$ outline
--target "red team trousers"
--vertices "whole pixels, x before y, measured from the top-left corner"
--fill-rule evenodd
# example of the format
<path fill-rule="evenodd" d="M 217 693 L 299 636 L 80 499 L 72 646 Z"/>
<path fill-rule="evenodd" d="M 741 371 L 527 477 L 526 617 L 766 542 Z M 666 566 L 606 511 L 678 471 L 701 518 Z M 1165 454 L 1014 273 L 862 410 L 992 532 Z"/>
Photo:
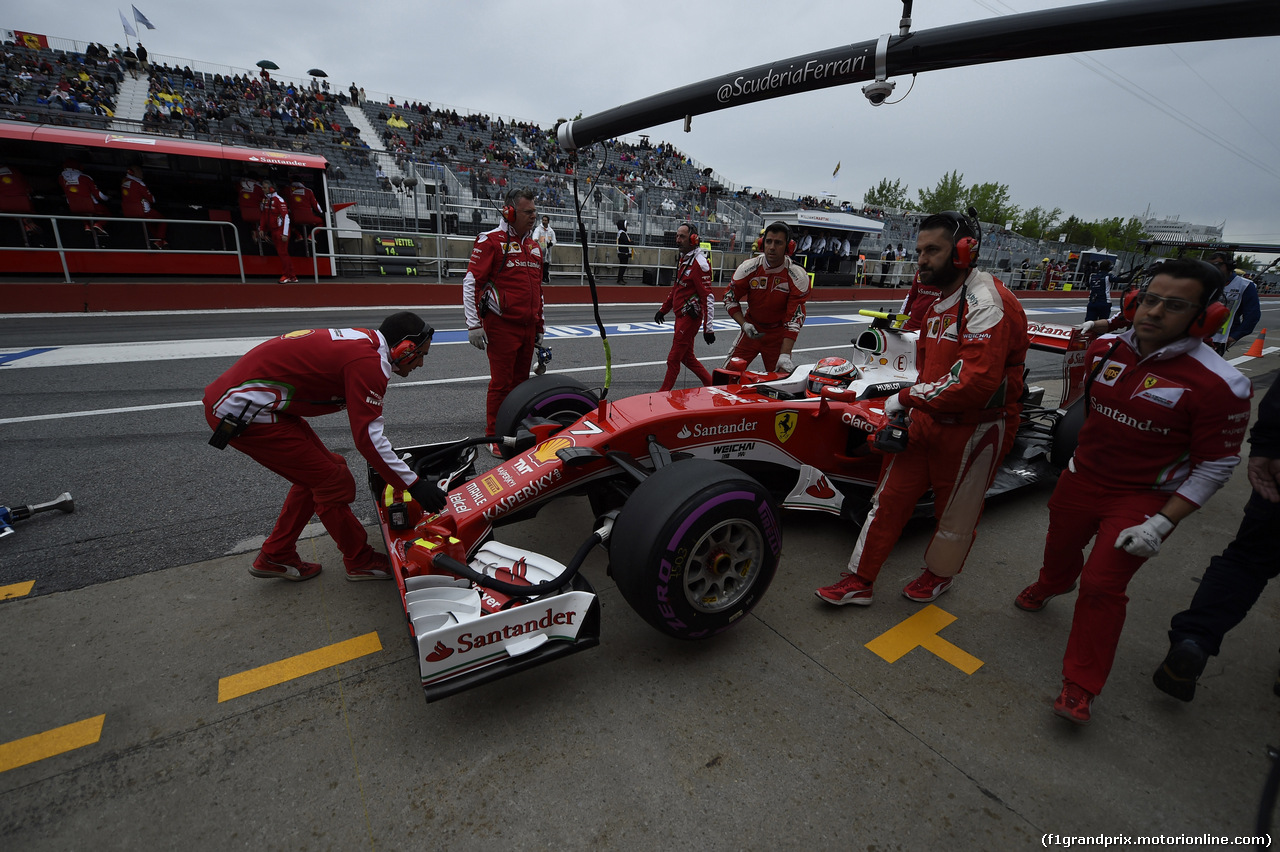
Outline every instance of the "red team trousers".
<path fill-rule="evenodd" d="M 1096 695 L 1100 693 L 1112 667 L 1126 615 L 1128 582 L 1146 560 L 1113 546 L 1121 531 L 1139 524 L 1160 511 L 1168 501 L 1171 493 L 1153 490 L 1123 490 L 1093 486 L 1085 475 L 1064 470 L 1048 503 L 1050 520 L 1039 582 L 1052 593 L 1066 592 L 1078 578 L 1080 586 L 1063 665 L 1063 676 Z M 1091 538 L 1095 542 L 1086 562 L 1082 555 Z"/>
<path fill-rule="evenodd" d="M 712 384 L 712 378 L 709 372 L 696 357 L 695 350 L 696 337 L 702 326 L 702 316 L 681 316 L 674 317 L 674 332 L 672 346 L 667 358 L 667 371 L 659 392 L 666 392 L 673 388 L 682 364 L 690 369 L 704 386 Z"/>
<path fill-rule="evenodd" d="M 486 347 L 491 373 L 486 402 L 486 435 L 495 435 L 496 415 L 502 402 L 508 394 L 529 377 L 529 370 L 532 360 L 537 332 L 537 323 L 532 320 L 512 321 L 491 313 L 482 318 L 482 325 L 488 342 Z"/>
<path fill-rule="evenodd" d="M 352 512 L 349 505 L 356 497 L 355 481 L 343 457 L 330 451 L 303 418 L 281 414 L 276 423 L 254 423 L 241 435 L 231 440 L 231 446 L 292 483 L 274 529 L 263 544 L 262 553 L 266 559 L 278 562 L 291 562 L 297 556 L 296 541 L 313 515 L 317 516 L 341 552 L 347 567 L 358 567 L 366 562 L 371 551 L 364 528 Z M 218 420 L 206 409 L 206 418 L 212 428 L 216 428 Z"/>

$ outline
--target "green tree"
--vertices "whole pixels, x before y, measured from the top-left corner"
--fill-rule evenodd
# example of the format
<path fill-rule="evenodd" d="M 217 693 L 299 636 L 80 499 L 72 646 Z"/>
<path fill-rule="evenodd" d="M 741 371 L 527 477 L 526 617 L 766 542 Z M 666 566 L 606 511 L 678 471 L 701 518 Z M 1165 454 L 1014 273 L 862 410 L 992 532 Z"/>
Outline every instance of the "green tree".
<path fill-rule="evenodd" d="M 887 178 L 883 178 L 879 184 L 865 193 L 863 199 L 863 203 L 872 206 L 878 207 L 907 208 L 910 202 L 907 197 L 908 187 L 897 180 L 891 181 Z"/>
<path fill-rule="evenodd" d="M 988 182 L 973 186 L 966 191 L 967 201 L 966 206 L 971 206 L 976 209 L 981 220 L 996 223 L 1002 227 L 1005 222 L 1017 219 L 1020 211 L 1018 207 L 1011 202 L 1008 185 Z"/>
<path fill-rule="evenodd" d="M 947 210 L 960 210 L 965 194 L 962 174 L 953 170 L 941 178 L 937 185 L 931 190 L 921 189 L 917 190 L 918 201 L 917 206 L 919 210 L 928 213 L 934 213 Z"/>
<path fill-rule="evenodd" d="M 1061 209 L 1056 207 L 1051 210 L 1046 210 L 1039 205 L 1024 212 L 1016 224 L 1015 231 L 1027 237 L 1038 239 L 1051 239 L 1055 241 L 1060 230 L 1057 226 L 1062 213 Z"/>

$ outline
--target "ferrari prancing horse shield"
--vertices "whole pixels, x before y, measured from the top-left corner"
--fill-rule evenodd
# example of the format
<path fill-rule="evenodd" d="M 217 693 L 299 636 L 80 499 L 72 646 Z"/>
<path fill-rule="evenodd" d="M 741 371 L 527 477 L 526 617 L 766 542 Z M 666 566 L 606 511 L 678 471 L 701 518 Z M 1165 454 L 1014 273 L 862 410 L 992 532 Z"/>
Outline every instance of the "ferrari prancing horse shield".
<path fill-rule="evenodd" d="M 776 435 L 780 443 L 786 443 L 793 433 L 798 421 L 798 412 L 789 410 L 776 413 L 774 426 Z"/>

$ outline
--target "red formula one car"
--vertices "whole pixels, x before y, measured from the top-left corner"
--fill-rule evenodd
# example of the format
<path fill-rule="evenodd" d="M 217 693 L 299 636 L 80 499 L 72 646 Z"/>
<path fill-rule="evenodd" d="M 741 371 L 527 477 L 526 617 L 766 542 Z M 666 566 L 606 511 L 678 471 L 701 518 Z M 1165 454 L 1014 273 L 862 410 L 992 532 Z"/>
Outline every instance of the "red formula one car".
<path fill-rule="evenodd" d="M 872 439 L 886 426 L 882 398 L 914 381 L 915 333 L 895 329 L 899 316 L 875 314 L 873 323 L 857 337 L 851 367 L 837 384 L 810 382 L 810 364 L 789 375 L 717 372 L 712 386 L 603 401 L 583 384 L 562 375 L 535 376 L 510 393 L 497 417 L 507 459 L 493 469 L 476 476 L 474 448 L 488 437 L 397 450 L 420 474 L 435 479 L 448 494 L 449 506 L 439 514 L 423 517 L 406 493 L 389 487 L 370 469 L 369 478 L 391 563 L 417 649 L 423 688 L 429 701 L 597 644 L 600 625 L 599 601 L 578 568 L 595 546 L 607 548 L 611 574 L 626 601 L 657 630 L 682 639 L 708 638 L 734 625 L 761 599 L 774 575 L 784 546 L 779 509 L 826 511 L 861 522 L 878 478 L 882 458 Z M 989 496 L 1054 476 L 1074 447 L 1072 419 L 1063 409 L 1042 406 L 1043 389 L 1027 390 L 1020 431 Z M 572 494 L 588 496 L 597 521 L 569 565 L 495 540 L 495 527 L 531 517 L 554 499 Z M 1065 352 L 1064 398 L 1069 402 L 1081 386 L 1083 345 L 1067 327 L 1032 325 L 1033 346 Z"/>

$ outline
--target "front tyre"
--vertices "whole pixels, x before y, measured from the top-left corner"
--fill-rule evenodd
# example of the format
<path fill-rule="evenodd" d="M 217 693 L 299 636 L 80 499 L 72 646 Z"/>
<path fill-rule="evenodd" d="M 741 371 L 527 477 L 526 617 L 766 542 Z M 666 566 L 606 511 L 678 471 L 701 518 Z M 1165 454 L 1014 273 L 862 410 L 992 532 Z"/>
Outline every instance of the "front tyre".
<path fill-rule="evenodd" d="M 680 639 L 704 639 L 731 627 L 759 601 L 775 575 L 782 547 L 778 510 L 773 496 L 754 479 L 722 463 L 691 458 L 660 468 L 637 487 L 617 518 L 610 539 L 611 572 L 624 598 L 641 617 L 662 632 Z"/>
<path fill-rule="evenodd" d="M 583 415 L 595 410 L 598 404 L 598 396 L 575 379 L 560 375 L 548 374 L 529 378 L 511 391 L 501 404 L 495 418 L 495 429 L 498 437 L 514 437 L 525 419 L 532 416 L 556 421 L 563 426 L 571 425 Z M 501 450 L 504 458 L 511 458 L 517 453 L 503 443 Z"/>

